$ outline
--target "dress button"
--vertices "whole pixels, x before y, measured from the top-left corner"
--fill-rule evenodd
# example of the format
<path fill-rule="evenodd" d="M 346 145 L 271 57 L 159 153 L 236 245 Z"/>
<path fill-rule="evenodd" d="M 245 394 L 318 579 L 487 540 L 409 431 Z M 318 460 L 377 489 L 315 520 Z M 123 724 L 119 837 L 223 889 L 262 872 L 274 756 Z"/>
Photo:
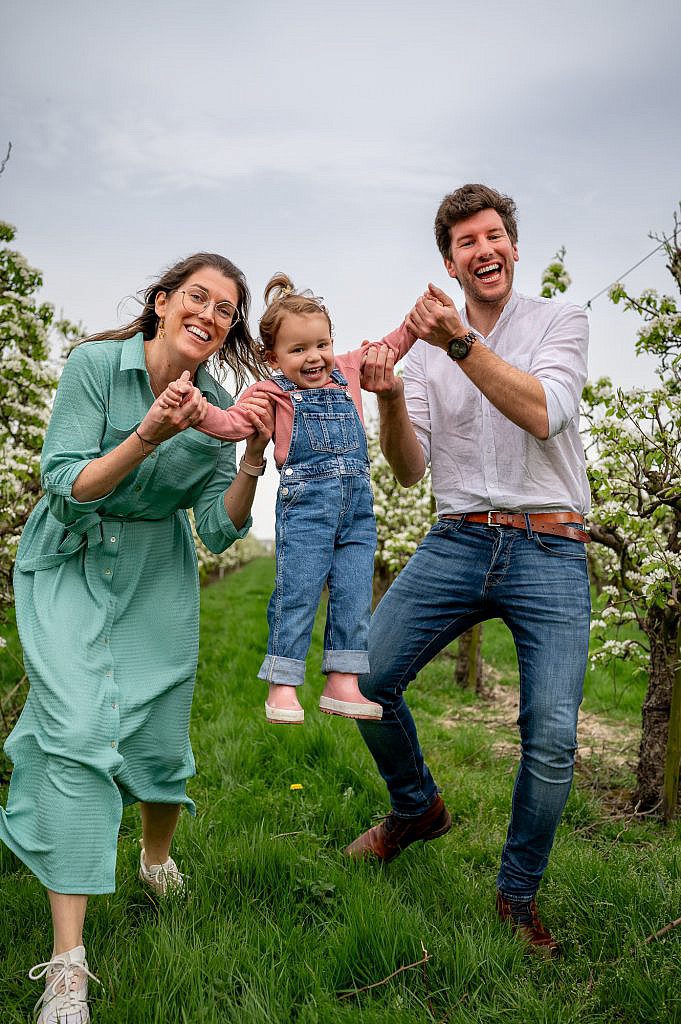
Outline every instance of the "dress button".
<path fill-rule="evenodd" d="M 285 470 L 285 475 L 289 476 L 293 474 L 293 470 L 290 467 Z"/>
<path fill-rule="evenodd" d="M 117 703 L 112 703 L 112 709 L 117 709 L 118 707 Z"/>
<path fill-rule="evenodd" d="M 116 741 L 111 741 L 111 747 L 114 748 L 117 746 Z"/>
<path fill-rule="evenodd" d="M 299 401 L 298 402 L 302 401 L 302 396 L 299 394 L 295 394 L 294 397 L 295 401 Z"/>
<path fill-rule="evenodd" d="M 117 539 L 115 536 L 113 536 L 110 538 L 110 542 L 112 543 L 115 543 Z"/>
<path fill-rule="evenodd" d="M 112 676 L 112 672 L 111 671 L 107 671 L 106 673 L 106 677 L 109 678 Z"/>
<path fill-rule="evenodd" d="M 104 570 L 104 574 L 108 576 L 112 575 L 111 574 L 111 570 L 112 569 L 108 568 Z"/>
<path fill-rule="evenodd" d="M 284 496 L 288 495 L 289 491 L 289 489 L 287 488 L 282 488 L 282 493 Z"/>

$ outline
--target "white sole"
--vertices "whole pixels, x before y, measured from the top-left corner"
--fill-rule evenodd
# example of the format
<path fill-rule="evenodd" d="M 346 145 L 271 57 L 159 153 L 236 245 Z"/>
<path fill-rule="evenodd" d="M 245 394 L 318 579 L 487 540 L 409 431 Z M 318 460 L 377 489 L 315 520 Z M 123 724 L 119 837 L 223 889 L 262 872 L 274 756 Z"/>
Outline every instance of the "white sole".
<path fill-rule="evenodd" d="M 304 709 L 294 709 L 276 708 L 271 706 L 265 701 L 265 712 L 267 721 L 273 724 L 302 724 L 304 721 Z"/>
<path fill-rule="evenodd" d="M 365 703 L 342 701 L 321 695 L 319 702 L 319 709 L 325 713 L 354 719 L 367 720 L 381 720 L 383 713 L 383 707 L 376 703 Z"/>

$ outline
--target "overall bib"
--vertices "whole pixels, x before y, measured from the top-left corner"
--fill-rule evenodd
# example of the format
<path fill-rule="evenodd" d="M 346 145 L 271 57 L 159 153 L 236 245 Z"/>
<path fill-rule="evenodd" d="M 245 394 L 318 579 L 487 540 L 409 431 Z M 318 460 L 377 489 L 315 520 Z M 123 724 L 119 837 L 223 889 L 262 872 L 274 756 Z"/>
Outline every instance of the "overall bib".
<path fill-rule="evenodd" d="M 366 437 L 360 418 L 341 371 L 334 370 L 331 378 L 338 388 L 299 389 L 283 375 L 272 378 L 293 402 L 294 415 L 289 453 L 282 468 L 276 507 L 276 582 L 268 607 L 269 649 L 257 676 L 276 684 L 299 685 L 304 682 L 305 660 L 309 647 L 315 616 L 325 582 L 329 591 L 322 672 L 368 673 L 367 637 L 370 617 L 376 535 Z"/>

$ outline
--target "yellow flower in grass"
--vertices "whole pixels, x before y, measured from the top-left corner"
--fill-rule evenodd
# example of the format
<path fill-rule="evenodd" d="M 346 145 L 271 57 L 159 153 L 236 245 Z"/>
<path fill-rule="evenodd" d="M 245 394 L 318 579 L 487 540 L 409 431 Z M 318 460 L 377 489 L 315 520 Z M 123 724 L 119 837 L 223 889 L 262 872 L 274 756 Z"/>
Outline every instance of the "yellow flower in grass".
<path fill-rule="evenodd" d="M 290 785 L 290 790 L 293 791 L 303 790 L 303 785 L 299 783 L 294 783 Z"/>

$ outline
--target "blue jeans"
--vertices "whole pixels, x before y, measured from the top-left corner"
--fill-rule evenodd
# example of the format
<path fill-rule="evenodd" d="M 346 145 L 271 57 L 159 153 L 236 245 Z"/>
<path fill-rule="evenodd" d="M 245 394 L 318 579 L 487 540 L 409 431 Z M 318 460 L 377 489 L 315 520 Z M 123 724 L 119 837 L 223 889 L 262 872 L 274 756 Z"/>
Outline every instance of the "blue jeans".
<path fill-rule="evenodd" d="M 280 388 L 292 398 L 293 422 L 288 455 L 281 469 L 281 479 L 276 506 L 276 582 L 268 607 L 269 649 L 257 676 L 275 684 L 300 685 L 304 682 L 305 662 L 317 608 L 325 581 L 329 591 L 322 672 L 360 673 L 369 671 L 367 648 L 376 534 L 366 436 L 344 375 L 334 368 L 331 377 L 335 387 L 300 389 L 281 374 L 273 378 Z"/>
<path fill-rule="evenodd" d="M 513 791 L 511 818 L 496 885 L 504 895 L 516 898 L 532 898 L 539 886 L 572 781 L 578 708 L 581 702 L 589 639 L 590 595 L 584 545 L 569 539 L 442 518 L 436 523 L 379 604 L 372 618 L 369 637 L 370 674 L 359 681 L 364 695 L 384 706 L 381 722 L 359 721 L 359 728 L 388 787 L 393 809 L 400 817 L 420 816 L 433 802 L 438 791 L 420 748 L 415 723 L 402 694 L 411 680 L 446 645 L 478 622 L 499 616 L 512 631 L 519 661 L 521 760 Z"/>
<path fill-rule="evenodd" d="M 258 675 L 269 682 L 298 685 L 304 682 L 305 661 L 324 584 L 328 583 L 328 598 L 322 672 L 363 673 L 370 667 L 367 652 L 376 533 L 371 486 L 367 475 L 333 475 L 323 478 L 302 480 L 279 489 L 276 510 L 276 582 L 268 607 L 269 640 L 268 651 Z"/>

